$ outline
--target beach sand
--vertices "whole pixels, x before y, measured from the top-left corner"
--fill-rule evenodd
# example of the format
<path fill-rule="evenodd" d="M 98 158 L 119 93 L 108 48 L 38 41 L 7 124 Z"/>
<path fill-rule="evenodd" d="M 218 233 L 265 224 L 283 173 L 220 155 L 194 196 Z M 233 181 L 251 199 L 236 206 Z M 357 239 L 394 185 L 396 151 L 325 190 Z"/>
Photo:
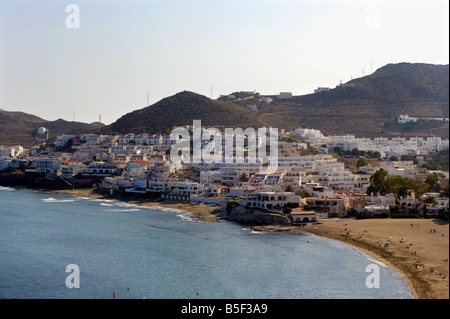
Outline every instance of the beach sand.
<path fill-rule="evenodd" d="M 320 224 L 309 224 L 303 227 L 267 226 L 255 226 L 255 230 L 264 231 L 303 231 L 343 242 L 354 246 L 384 263 L 392 269 L 402 275 L 404 280 L 409 284 L 412 296 L 418 299 L 449 299 L 449 225 L 440 220 L 428 219 L 368 219 L 364 220 L 346 219 L 323 220 Z M 160 202 L 153 202 L 149 200 L 141 199 L 134 200 L 120 198 L 128 203 L 149 206 L 155 206 L 178 209 L 191 213 L 193 218 L 199 221 L 210 222 L 220 221 L 217 215 L 210 213 L 217 208 L 204 205 L 194 205 L 168 201 Z M 51 192 L 82 196 L 89 196 L 114 200 L 115 198 L 98 194 L 92 189 L 76 189 L 74 190 L 56 190 Z M 385 243 L 389 243 L 389 247 L 385 247 Z M 344 234 L 349 233 L 348 239 Z"/>
<path fill-rule="evenodd" d="M 449 261 L 449 225 L 443 221 L 434 219 L 368 219 L 364 220 L 346 219 L 331 219 L 322 221 L 322 224 L 310 224 L 302 228 L 303 231 L 341 241 L 354 246 L 384 263 L 396 272 L 400 273 L 410 286 L 412 295 L 418 299 L 449 299 Z M 390 245 L 385 247 L 385 242 Z M 345 233 L 349 234 L 348 239 Z"/>

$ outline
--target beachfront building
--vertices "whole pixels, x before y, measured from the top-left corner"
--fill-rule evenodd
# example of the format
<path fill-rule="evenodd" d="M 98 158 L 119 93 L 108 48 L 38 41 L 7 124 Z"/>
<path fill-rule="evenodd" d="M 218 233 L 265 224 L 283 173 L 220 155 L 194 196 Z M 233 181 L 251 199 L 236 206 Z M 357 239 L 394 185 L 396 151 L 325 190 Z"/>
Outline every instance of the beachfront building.
<path fill-rule="evenodd" d="M 61 171 L 61 175 L 63 178 L 70 179 L 74 176 L 78 174 L 83 172 L 86 168 L 86 165 L 85 165 L 74 160 L 63 160 L 65 161 L 61 161 L 60 165 Z"/>
<path fill-rule="evenodd" d="M 179 182 L 175 179 L 171 178 L 159 178 L 154 180 L 149 178 L 148 183 L 148 189 L 150 192 L 163 193 L 169 193 L 176 188 L 176 184 Z"/>
<path fill-rule="evenodd" d="M 449 198 L 447 197 L 437 197 L 439 196 L 435 197 L 435 203 L 429 204 L 426 205 L 426 215 L 429 216 L 436 216 L 443 215 L 445 211 L 449 211 Z"/>
<path fill-rule="evenodd" d="M 104 176 L 109 176 L 117 174 L 119 172 L 118 167 L 116 163 L 95 162 L 91 162 L 84 172 L 83 171 L 83 175 Z"/>
<path fill-rule="evenodd" d="M 407 196 L 405 197 L 401 197 L 399 200 L 399 204 L 403 211 L 410 212 L 414 210 L 414 211 L 418 211 L 421 207 L 421 201 L 418 199 L 414 197 Z"/>
<path fill-rule="evenodd" d="M 300 196 L 296 195 L 291 192 L 274 192 L 257 191 L 250 193 L 248 193 L 239 199 L 238 202 L 241 206 L 247 207 L 267 209 L 281 209 L 285 207 L 290 207 L 294 208 L 300 206 Z"/>
<path fill-rule="evenodd" d="M 175 188 L 171 192 L 176 195 L 181 195 L 188 196 L 189 198 L 194 195 L 198 195 L 201 191 L 201 184 L 200 184 L 196 182 L 179 182 L 175 184 Z"/>
<path fill-rule="evenodd" d="M 323 198 L 311 197 L 306 199 L 306 203 L 311 206 L 313 210 L 319 213 L 327 213 L 329 217 L 336 217 L 341 218 L 347 216 L 347 210 L 345 204 L 344 199 L 336 198 Z"/>
<path fill-rule="evenodd" d="M 296 208 L 291 211 L 289 215 L 294 224 L 297 223 L 301 223 L 316 222 L 320 220 L 320 219 L 324 219 L 328 218 L 328 214 L 326 213 L 317 212 L 310 210 L 305 210 L 302 208 Z"/>
<path fill-rule="evenodd" d="M 52 174 L 56 175 L 57 174 L 59 169 L 60 169 L 60 160 L 58 159 L 44 158 L 37 158 L 39 159 L 35 159 L 33 164 L 35 168 L 36 171 L 42 172 L 46 174 Z"/>
<path fill-rule="evenodd" d="M 366 205 L 381 206 L 387 207 L 396 205 L 396 198 L 395 196 L 390 194 L 386 195 L 377 195 L 371 194 L 369 195 L 363 195 L 362 199 L 363 198 L 366 204 Z"/>
<path fill-rule="evenodd" d="M 227 191 L 227 187 L 223 185 L 216 185 L 212 186 L 204 187 L 202 193 L 204 195 L 215 197 L 226 195 Z M 236 189 L 238 188 L 233 188 Z"/>

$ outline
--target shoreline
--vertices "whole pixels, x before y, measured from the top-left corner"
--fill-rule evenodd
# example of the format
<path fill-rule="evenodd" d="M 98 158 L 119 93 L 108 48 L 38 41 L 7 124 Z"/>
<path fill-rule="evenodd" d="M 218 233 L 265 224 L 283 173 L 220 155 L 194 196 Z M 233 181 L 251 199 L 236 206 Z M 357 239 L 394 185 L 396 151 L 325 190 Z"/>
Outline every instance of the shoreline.
<path fill-rule="evenodd" d="M 448 260 L 449 248 L 448 235 L 448 224 L 439 225 L 429 219 L 417 220 L 393 220 L 389 219 L 381 220 L 364 220 L 342 219 L 340 220 L 324 220 L 321 225 L 309 225 L 299 230 L 301 231 L 338 241 L 349 245 L 382 262 L 394 271 L 400 274 L 410 288 L 410 292 L 414 299 L 449 299 L 448 280 L 449 269 Z M 439 229 L 438 233 L 429 233 L 430 229 Z M 405 236 L 398 233 L 408 234 L 402 243 L 400 239 Z M 383 247 L 387 239 L 390 246 Z M 346 231 L 350 233 L 347 240 L 345 235 Z M 389 236 L 393 239 L 388 240 Z"/>
<path fill-rule="evenodd" d="M 348 245 L 362 252 L 386 265 L 389 268 L 400 275 L 402 280 L 406 282 L 410 289 L 410 293 L 414 299 L 423 299 L 420 295 L 415 288 L 414 283 L 407 275 L 404 271 L 401 270 L 397 267 L 391 262 L 387 259 L 377 254 L 372 251 L 362 247 L 358 245 L 353 244 L 349 242 L 340 240 L 335 238 L 336 237 L 327 236 L 323 234 L 319 235 L 313 232 L 308 231 L 306 230 L 302 230 L 305 232 L 321 237 L 339 241 L 340 242 Z"/>
<path fill-rule="evenodd" d="M 193 219 L 199 222 L 217 222 L 221 219 L 216 215 L 211 212 L 218 208 L 201 204 L 194 205 L 182 203 L 178 201 L 165 200 L 164 202 L 159 202 L 143 199 L 138 199 L 99 194 L 93 189 L 64 189 L 62 190 L 41 190 L 47 193 L 62 194 L 75 196 L 90 197 L 98 199 L 102 199 L 116 201 L 122 201 L 131 204 L 147 207 L 154 207 L 174 209 L 183 211 L 189 213 Z"/>
<path fill-rule="evenodd" d="M 410 293 L 414 299 L 449 299 L 448 280 L 449 268 L 448 264 L 449 242 L 448 223 L 439 225 L 429 219 L 414 219 L 394 220 L 390 219 L 374 220 L 358 220 L 347 218 L 349 219 L 332 219 L 324 220 L 319 224 L 309 224 L 303 227 L 297 226 L 280 226 L 274 225 L 250 226 L 251 230 L 267 232 L 276 232 L 283 231 L 308 233 L 344 243 L 378 260 L 400 275 L 410 288 Z M 93 189 L 66 189 L 62 190 L 46 189 L 35 189 L 42 192 L 87 197 L 117 201 L 122 201 L 140 206 L 177 209 L 191 214 L 192 218 L 200 222 L 218 222 L 222 219 L 212 212 L 218 208 L 199 204 L 194 205 L 177 201 L 171 201 L 157 202 L 144 199 L 124 198 L 99 194 Z M 441 239 L 436 234 L 431 236 L 440 244 L 439 256 L 448 261 L 440 264 L 436 258 L 428 256 L 422 253 L 434 248 L 434 241 L 421 240 L 421 236 L 425 237 L 427 230 L 438 227 L 438 235 L 443 234 Z M 388 234 L 392 235 L 400 231 L 403 235 L 390 236 L 390 246 L 386 248 L 379 244 L 385 242 Z M 439 274 L 443 275 L 446 279 L 437 278 L 437 274 L 426 271 L 425 266 L 435 269 L 440 269 Z M 412 256 L 412 249 L 406 249 L 406 245 L 413 245 L 412 241 L 416 241 L 414 248 L 420 250 L 419 254 Z M 411 231 L 406 235 L 409 225 L 414 225 L 413 229 L 422 231 L 414 236 Z M 407 242 L 400 244 L 396 242 L 402 237 L 406 237 Z M 344 235 L 347 231 L 351 234 L 348 238 Z M 428 250 L 423 249 L 425 244 Z M 418 269 L 419 265 L 422 269 Z"/>

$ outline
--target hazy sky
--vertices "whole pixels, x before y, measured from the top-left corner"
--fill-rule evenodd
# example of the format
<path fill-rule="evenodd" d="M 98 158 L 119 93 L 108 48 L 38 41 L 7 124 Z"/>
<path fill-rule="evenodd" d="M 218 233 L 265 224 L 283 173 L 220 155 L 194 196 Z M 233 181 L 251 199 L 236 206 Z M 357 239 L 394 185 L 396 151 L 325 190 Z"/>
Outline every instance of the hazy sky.
<path fill-rule="evenodd" d="M 276 94 L 282 91 L 289 91 L 296 95 L 311 93 L 318 86 L 334 86 L 343 81 L 369 74 L 372 66 L 373 71 L 389 63 L 414 62 L 449 64 L 449 0 L 388 0 L 384 1 L 296 0 L 37 0 L 0 0 L 0 108 L 10 111 L 24 111 L 51 121 L 60 118 L 71 121 L 75 112 L 76 121 L 91 122 L 97 121 L 101 113 L 103 123 L 109 124 L 126 113 L 147 106 L 147 93 L 151 104 L 183 90 L 189 90 L 210 97 L 213 86 L 213 98 L 236 91 L 255 90 L 263 94 Z M 65 9 L 70 3 L 79 7 L 79 28 L 68 28 L 76 25 L 76 12 Z"/>

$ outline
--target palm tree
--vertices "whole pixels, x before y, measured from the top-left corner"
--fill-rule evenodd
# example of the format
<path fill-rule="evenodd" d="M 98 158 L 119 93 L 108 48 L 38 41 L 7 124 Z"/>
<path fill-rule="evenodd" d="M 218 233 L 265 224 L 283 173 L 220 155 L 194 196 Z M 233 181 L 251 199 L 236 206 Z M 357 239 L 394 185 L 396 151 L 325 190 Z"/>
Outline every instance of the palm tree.
<path fill-rule="evenodd" d="M 248 182 L 249 178 L 245 173 L 242 173 L 239 178 L 239 181 L 242 182 Z"/>

